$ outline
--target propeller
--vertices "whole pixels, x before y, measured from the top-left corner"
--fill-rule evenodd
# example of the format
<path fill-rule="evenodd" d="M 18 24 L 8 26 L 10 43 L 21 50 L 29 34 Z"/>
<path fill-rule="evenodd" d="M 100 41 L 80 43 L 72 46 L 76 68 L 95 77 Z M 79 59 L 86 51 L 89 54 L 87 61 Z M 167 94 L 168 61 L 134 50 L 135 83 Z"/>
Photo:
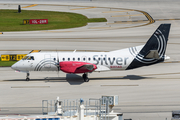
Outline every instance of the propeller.
<path fill-rule="evenodd" d="M 58 70 L 58 77 L 59 77 L 60 65 L 59 56 L 57 51 L 56 49 L 57 55 L 57 61 L 56 65 Z"/>

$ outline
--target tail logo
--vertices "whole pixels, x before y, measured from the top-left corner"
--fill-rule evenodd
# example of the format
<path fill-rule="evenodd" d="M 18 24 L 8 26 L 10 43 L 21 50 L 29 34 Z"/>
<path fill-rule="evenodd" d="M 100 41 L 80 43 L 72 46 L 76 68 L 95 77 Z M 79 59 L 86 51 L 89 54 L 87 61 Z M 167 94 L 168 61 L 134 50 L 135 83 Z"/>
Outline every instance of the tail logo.
<path fill-rule="evenodd" d="M 155 37 L 156 40 L 151 41 L 154 42 L 153 45 L 156 46 L 157 46 L 156 49 L 157 50 L 160 57 L 161 59 L 164 55 L 166 50 L 166 45 L 167 43 L 165 37 L 162 32 L 158 29 L 157 29 L 151 38 L 154 37 Z M 152 59 L 146 58 L 145 59 L 145 55 L 141 54 L 141 52 L 138 52 L 136 48 L 137 47 L 131 47 L 130 49 L 129 47 L 129 52 L 133 55 L 136 60 L 142 63 L 146 64 L 150 64 L 154 63 L 158 61 L 158 59 L 150 58 Z M 153 43 L 149 43 L 151 44 Z M 144 47 L 146 47 L 145 45 Z M 143 51 L 143 48 L 142 49 Z"/>

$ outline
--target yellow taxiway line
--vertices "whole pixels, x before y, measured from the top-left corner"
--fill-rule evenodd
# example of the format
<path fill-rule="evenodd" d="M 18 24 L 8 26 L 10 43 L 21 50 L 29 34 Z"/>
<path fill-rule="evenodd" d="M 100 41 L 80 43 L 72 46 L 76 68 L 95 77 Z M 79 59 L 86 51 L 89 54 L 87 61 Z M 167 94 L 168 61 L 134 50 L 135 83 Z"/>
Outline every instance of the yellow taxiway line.
<path fill-rule="evenodd" d="M 124 12 L 135 11 L 133 10 L 126 10 L 122 11 L 106 11 L 101 13 L 113 13 Z"/>
<path fill-rule="evenodd" d="M 31 5 L 23 7 L 21 8 L 25 8 L 37 6 L 39 4 L 34 4 L 32 5 Z"/>
<path fill-rule="evenodd" d="M 116 21 L 113 23 L 107 23 L 107 25 L 118 24 L 133 24 L 144 23 L 148 23 L 150 21 L 146 20 L 139 20 L 137 21 Z"/>
<path fill-rule="evenodd" d="M 82 10 L 87 9 L 98 8 L 96 7 L 85 7 L 87 8 L 82 8 L 70 9 L 73 10 Z"/>
<path fill-rule="evenodd" d="M 143 13 L 149 21 L 150 22 L 146 25 L 154 23 L 155 21 L 147 12 L 136 10 L 137 11 Z"/>
<path fill-rule="evenodd" d="M 133 16 L 142 16 L 144 14 L 136 14 L 132 15 L 126 14 L 128 15 L 120 15 L 110 16 L 113 17 L 120 17 Z"/>

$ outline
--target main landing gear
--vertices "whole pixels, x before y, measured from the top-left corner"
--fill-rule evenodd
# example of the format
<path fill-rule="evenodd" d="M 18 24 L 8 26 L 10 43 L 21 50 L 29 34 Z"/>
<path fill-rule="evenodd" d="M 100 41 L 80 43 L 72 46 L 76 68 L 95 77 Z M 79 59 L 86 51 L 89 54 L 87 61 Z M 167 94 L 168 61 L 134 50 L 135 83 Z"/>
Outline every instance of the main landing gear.
<path fill-rule="evenodd" d="M 84 82 L 89 82 L 89 78 L 87 76 L 89 75 L 86 73 L 85 72 L 82 76 L 84 80 Z"/>
<path fill-rule="evenodd" d="M 29 75 L 31 74 L 27 73 L 26 80 L 27 81 L 29 81 L 30 80 Z"/>

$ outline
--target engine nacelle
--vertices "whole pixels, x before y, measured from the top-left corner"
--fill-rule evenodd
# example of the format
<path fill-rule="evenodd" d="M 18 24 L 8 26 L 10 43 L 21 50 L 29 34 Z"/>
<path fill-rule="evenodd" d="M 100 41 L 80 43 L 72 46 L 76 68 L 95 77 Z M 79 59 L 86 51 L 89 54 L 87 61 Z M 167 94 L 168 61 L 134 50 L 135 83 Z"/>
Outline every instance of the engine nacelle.
<path fill-rule="evenodd" d="M 82 73 L 91 72 L 95 70 L 96 68 L 97 70 L 97 66 L 95 64 L 83 62 L 75 61 L 62 61 L 64 62 L 60 62 L 60 68 L 63 72 L 68 73 Z"/>

